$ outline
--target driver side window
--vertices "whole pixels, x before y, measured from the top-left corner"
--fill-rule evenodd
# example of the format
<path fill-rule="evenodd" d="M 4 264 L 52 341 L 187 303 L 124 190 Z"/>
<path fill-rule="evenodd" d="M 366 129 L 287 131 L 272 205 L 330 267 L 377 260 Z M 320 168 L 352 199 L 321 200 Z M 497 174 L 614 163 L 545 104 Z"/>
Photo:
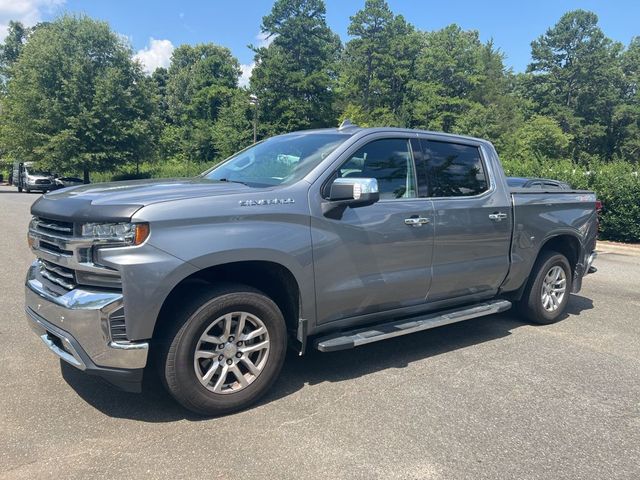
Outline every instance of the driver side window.
<path fill-rule="evenodd" d="M 338 172 L 338 178 L 376 178 L 381 199 L 416 198 L 415 175 L 413 161 L 408 139 L 381 139 L 373 141 L 362 147 L 341 166 Z"/>

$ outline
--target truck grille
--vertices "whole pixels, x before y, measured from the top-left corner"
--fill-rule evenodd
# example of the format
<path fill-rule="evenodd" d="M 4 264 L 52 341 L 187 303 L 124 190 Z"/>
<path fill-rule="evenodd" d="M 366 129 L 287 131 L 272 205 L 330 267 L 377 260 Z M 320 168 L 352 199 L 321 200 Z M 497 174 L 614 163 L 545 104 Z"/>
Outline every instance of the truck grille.
<path fill-rule="evenodd" d="M 33 225 L 36 231 L 39 231 L 46 234 L 54 234 L 60 236 L 66 236 L 70 237 L 73 236 L 74 228 L 73 223 L 54 220 L 37 217 L 35 216 Z"/>
<path fill-rule="evenodd" d="M 121 290 L 122 286 L 121 277 L 117 270 L 96 264 L 92 261 L 94 245 L 91 240 L 78 235 L 81 225 L 68 222 L 41 217 L 33 217 L 29 230 L 29 236 L 32 248 L 38 259 L 39 278 L 50 293 L 60 296 L 81 286 Z"/>
<path fill-rule="evenodd" d="M 69 268 L 63 267 L 41 259 L 39 260 L 40 266 L 40 275 L 47 280 L 67 290 L 72 290 L 76 287 L 75 272 Z"/>

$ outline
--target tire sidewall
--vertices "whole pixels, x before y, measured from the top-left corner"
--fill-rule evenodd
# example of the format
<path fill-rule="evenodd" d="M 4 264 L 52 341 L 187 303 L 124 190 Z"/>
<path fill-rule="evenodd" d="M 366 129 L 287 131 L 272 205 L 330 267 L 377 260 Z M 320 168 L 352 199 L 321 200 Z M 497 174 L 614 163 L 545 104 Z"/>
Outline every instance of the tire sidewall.
<path fill-rule="evenodd" d="M 564 255 L 555 252 L 548 255 L 541 263 L 534 282 L 532 286 L 528 300 L 528 307 L 535 317 L 531 319 L 539 323 L 547 324 L 556 322 L 564 312 L 568 303 L 570 295 L 572 283 L 572 276 L 570 264 Z M 544 280 L 549 271 L 556 266 L 560 266 L 564 271 L 566 278 L 566 289 L 564 297 L 558 308 L 554 311 L 550 312 L 545 309 L 542 303 L 542 291 Z"/>
<path fill-rule="evenodd" d="M 164 366 L 167 387 L 176 399 L 189 409 L 206 415 L 226 413 L 244 408 L 254 402 L 266 392 L 278 376 L 286 354 L 286 328 L 282 314 L 274 302 L 264 295 L 248 291 L 228 293 L 208 299 L 188 317 L 172 341 Z M 256 316 L 262 321 L 268 331 L 270 344 L 269 356 L 263 370 L 252 383 L 237 393 L 225 394 L 215 394 L 200 383 L 194 370 L 194 352 L 200 337 L 213 321 L 223 315 L 238 311 L 244 311 Z"/>

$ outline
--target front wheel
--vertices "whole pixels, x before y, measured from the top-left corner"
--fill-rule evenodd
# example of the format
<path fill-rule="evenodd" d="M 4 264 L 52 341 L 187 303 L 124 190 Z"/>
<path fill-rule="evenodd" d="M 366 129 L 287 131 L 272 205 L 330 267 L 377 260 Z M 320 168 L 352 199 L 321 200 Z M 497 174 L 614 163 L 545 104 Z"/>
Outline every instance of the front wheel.
<path fill-rule="evenodd" d="M 518 305 L 520 312 L 527 318 L 533 322 L 541 324 L 550 324 L 556 322 L 564 312 L 568 303 L 571 289 L 572 281 L 571 267 L 566 257 L 560 253 L 553 251 L 542 252 L 535 264 L 521 300 Z"/>
<path fill-rule="evenodd" d="M 250 287 L 237 285 L 222 287 L 204 287 L 176 314 L 174 331 L 168 335 L 166 347 L 161 356 L 160 368 L 163 382 L 172 396 L 187 409 L 202 415 L 221 415 L 245 408 L 258 400 L 274 383 L 284 362 L 287 339 L 285 321 L 277 305 L 263 293 Z"/>

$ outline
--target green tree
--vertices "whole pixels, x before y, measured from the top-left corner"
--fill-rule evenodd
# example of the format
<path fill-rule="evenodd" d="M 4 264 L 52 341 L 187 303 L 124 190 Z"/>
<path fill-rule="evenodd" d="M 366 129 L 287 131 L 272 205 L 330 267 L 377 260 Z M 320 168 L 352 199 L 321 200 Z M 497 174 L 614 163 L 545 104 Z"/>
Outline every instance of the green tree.
<path fill-rule="evenodd" d="M 253 131 L 254 109 L 250 102 L 250 96 L 248 91 L 243 89 L 239 89 L 233 95 L 230 102 L 221 109 L 219 117 L 214 126 L 213 132 L 214 144 L 221 160 L 226 158 L 238 151 L 252 144 L 253 140 Z"/>
<path fill-rule="evenodd" d="M 409 122 L 405 111 L 408 81 L 413 77 L 416 59 L 420 51 L 422 38 L 402 16 L 393 14 L 385 0 L 367 0 L 363 9 L 352 16 L 348 32 L 353 38 L 346 44 L 341 63 L 339 84 L 342 100 L 343 117 L 348 117 L 363 125 L 387 125 L 406 126 Z"/>
<path fill-rule="evenodd" d="M 508 142 L 507 138 L 522 121 L 517 98 L 511 94 L 512 76 L 504 67 L 502 52 L 496 49 L 491 41 L 483 44 L 477 31 L 465 31 L 456 25 L 450 25 L 441 30 L 424 33 L 424 46 L 417 60 L 415 77 L 410 81 L 412 125 L 433 130 L 474 135 L 490 138 L 500 147 Z"/>
<path fill-rule="evenodd" d="M 212 44 L 182 45 L 173 52 L 171 63 L 167 75 L 160 71 L 152 77 L 159 92 L 166 91 L 162 97 L 167 106 L 167 125 L 162 134 L 163 149 L 168 156 L 181 161 L 211 162 L 220 156 L 214 136 L 214 125 L 222 110 L 230 104 L 236 91 L 240 69 L 238 61 L 231 53 L 229 49 Z"/>
<path fill-rule="evenodd" d="M 146 94 L 141 67 L 132 61 L 130 47 L 103 22 L 95 21 L 83 16 L 63 16 L 54 22 L 38 28 L 30 37 L 14 65 L 5 100 L 0 137 L 11 157 L 26 161 L 38 161 L 56 171 L 82 171 L 86 182 L 90 172 L 110 170 L 150 154 L 149 147 L 153 142 L 151 121 L 153 106 Z"/>
<path fill-rule="evenodd" d="M 634 37 L 622 56 L 622 67 L 624 78 L 622 102 L 615 107 L 613 117 L 616 151 L 617 156 L 637 164 L 640 159 L 640 37 Z"/>
<path fill-rule="evenodd" d="M 10 76 L 11 68 L 18 58 L 27 40 L 29 33 L 29 29 L 25 27 L 22 23 L 14 21 L 9 21 L 7 36 L 4 41 L 0 46 L 0 94 L 4 91 L 6 83 Z"/>
<path fill-rule="evenodd" d="M 269 46 L 254 48 L 256 65 L 250 79 L 251 89 L 258 99 L 261 135 L 268 135 L 307 128 L 323 127 L 335 124 L 336 116 L 333 107 L 336 62 L 341 48 L 340 39 L 327 27 L 325 3 L 321 0 L 276 0 L 271 13 L 263 18 L 261 29 L 272 41 Z"/>
<path fill-rule="evenodd" d="M 526 70 L 533 75 L 528 76 L 528 94 L 537 105 L 538 112 L 556 118 L 564 130 L 573 135 L 573 157 L 579 159 L 587 155 L 597 155 L 605 159 L 611 159 L 617 149 L 616 140 L 618 134 L 613 117 L 621 98 L 623 85 L 620 64 L 622 45 L 606 37 L 598 25 L 598 18 L 594 13 L 582 10 L 576 10 L 564 14 L 556 24 L 531 44 L 533 61 Z"/>
<path fill-rule="evenodd" d="M 511 158 L 518 159 L 539 158 L 558 159 L 567 156 L 569 146 L 572 139 L 571 136 L 563 131 L 558 122 L 551 118 L 537 115 L 534 115 L 520 126 L 515 132 L 515 149 L 511 152 L 506 152 Z"/>

